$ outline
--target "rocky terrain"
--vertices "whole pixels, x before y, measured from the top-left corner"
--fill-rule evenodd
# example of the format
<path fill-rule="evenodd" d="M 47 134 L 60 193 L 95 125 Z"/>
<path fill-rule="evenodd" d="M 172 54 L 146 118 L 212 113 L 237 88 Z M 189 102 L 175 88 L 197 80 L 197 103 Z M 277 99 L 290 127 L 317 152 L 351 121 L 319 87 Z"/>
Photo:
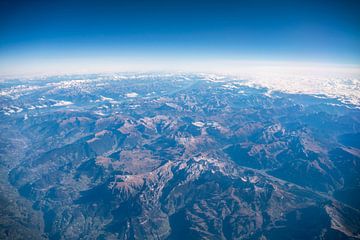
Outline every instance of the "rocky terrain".
<path fill-rule="evenodd" d="M 330 97 L 270 91 L 265 88 L 247 86 L 241 80 L 198 74 L 107 74 L 52 76 L 42 79 L 1 81 L 0 97 L 0 239 L 359 239 L 360 235 L 360 112 L 358 106 Z"/>

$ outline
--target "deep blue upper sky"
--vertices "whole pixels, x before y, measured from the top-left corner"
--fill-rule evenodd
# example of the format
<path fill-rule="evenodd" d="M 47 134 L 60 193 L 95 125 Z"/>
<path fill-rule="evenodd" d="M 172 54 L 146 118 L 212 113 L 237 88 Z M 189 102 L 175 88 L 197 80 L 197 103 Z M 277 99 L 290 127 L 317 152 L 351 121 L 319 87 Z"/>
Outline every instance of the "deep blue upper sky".
<path fill-rule="evenodd" d="M 229 0 L 187 0 L 147 1 L 143 0 L 97 1 L 76 1 L 34 0 L 30 1 L 0 0 L 0 59 L 15 59 L 33 55 L 46 57 L 50 55 L 63 57 L 87 55 L 92 56 L 101 55 L 101 56 L 122 54 L 135 55 L 171 55 L 220 57 L 237 59 L 320 61 L 340 63 L 360 63 L 360 0 L 296 1 L 244 0 L 233 1 Z"/>

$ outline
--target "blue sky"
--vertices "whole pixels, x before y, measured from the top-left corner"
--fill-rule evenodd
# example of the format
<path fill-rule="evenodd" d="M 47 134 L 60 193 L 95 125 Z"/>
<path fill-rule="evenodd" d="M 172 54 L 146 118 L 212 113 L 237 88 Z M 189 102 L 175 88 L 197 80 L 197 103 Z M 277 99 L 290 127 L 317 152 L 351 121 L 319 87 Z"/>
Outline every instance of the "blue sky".
<path fill-rule="evenodd" d="M 37 1 L 0 0 L 0 67 L 20 67 L 25 64 L 35 62 L 45 64 L 48 60 L 55 61 L 59 59 L 66 61 L 73 59 L 118 58 L 166 59 L 234 59 L 238 60 L 324 62 L 343 64 L 360 64 L 360 1 L 340 0 L 316 1 L 224 0 L 191 0 L 146 1 L 142 0 L 98 1 L 66 1 Z"/>

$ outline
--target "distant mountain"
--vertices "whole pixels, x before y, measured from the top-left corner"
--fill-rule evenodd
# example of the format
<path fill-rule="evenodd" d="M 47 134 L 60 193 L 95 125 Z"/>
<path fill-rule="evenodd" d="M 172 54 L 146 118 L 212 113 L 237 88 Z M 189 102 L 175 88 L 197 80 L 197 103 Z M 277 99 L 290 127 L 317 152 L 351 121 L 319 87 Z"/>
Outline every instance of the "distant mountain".
<path fill-rule="evenodd" d="M 5 81 L 1 83 L 0 114 L 0 239 L 7 239 L 356 239 L 360 238 L 360 111 L 357 105 L 332 98 L 282 92 L 271 92 L 266 88 L 248 86 L 246 82 L 227 77 L 218 78 L 202 74 L 128 74 L 102 75 L 95 74 L 51 77 L 40 80 Z"/>

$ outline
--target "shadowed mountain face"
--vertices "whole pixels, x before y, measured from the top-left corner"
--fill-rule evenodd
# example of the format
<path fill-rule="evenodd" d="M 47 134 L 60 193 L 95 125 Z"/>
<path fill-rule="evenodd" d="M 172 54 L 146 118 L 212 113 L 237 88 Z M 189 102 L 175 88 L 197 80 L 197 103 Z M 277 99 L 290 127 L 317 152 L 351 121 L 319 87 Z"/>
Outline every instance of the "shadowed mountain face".
<path fill-rule="evenodd" d="M 310 96 L 269 92 L 265 89 L 246 87 L 241 82 L 228 78 L 216 79 L 203 75 L 103 75 L 63 76 L 31 81 L 6 81 L 1 83 L 0 142 L 1 175 L 0 182 L 0 239 L 222 239 L 360 239 L 360 110 L 336 100 Z"/>

